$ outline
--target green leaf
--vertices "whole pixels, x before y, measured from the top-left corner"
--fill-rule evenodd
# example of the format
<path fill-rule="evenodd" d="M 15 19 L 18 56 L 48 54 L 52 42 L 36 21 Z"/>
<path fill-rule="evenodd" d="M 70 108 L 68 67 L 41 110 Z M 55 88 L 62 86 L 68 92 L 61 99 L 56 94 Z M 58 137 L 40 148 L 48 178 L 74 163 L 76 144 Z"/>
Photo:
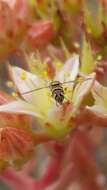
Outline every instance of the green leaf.
<path fill-rule="evenodd" d="M 87 31 L 92 34 L 93 37 L 95 38 L 99 38 L 99 35 L 100 37 L 102 31 L 101 22 L 101 12 L 100 7 L 97 9 L 96 14 L 92 12 L 92 9 L 91 12 L 87 6 L 86 4 L 84 7 L 84 22 L 86 26 Z"/>
<path fill-rule="evenodd" d="M 93 70 L 95 67 L 96 63 L 94 57 L 93 57 L 91 48 L 89 43 L 87 42 L 85 37 L 84 36 L 83 42 L 82 53 L 81 62 L 81 66 L 80 71 L 86 74 L 91 74 L 89 73 L 93 72 Z"/>

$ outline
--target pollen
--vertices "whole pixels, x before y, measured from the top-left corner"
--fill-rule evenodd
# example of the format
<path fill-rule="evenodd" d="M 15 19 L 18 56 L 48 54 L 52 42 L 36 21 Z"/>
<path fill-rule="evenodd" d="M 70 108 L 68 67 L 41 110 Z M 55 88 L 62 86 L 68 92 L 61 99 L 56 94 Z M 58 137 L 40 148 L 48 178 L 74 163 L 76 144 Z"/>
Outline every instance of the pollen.
<path fill-rule="evenodd" d="M 47 71 L 44 71 L 43 74 L 44 77 L 48 77 L 48 75 Z"/>
<path fill-rule="evenodd" d="M 12 96 L 15 97 L 19 96 L 18 95 L 16 92 L 12 92 Z"/>
<path fill-rule="evenodd" d="M 57 61 L 56 60 L 56 65 L 58 69 L 61 68 L 61 62 Z"/>
<path fill-rule="evenodd" d="M 27 77 L 26 72 L 22 72 L 20 77 L 22 80 L 26 80 Z"/>

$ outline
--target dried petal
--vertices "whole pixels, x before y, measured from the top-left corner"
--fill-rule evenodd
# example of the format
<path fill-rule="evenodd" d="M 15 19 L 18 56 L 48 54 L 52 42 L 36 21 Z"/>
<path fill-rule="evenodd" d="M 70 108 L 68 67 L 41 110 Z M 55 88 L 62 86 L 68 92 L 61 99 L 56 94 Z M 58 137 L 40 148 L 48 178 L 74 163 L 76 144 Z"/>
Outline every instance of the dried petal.
<path fill-rule="evenodd" d="M 29 30 L 28 29 L 27 38 L 27 42 L 32 46 L 39 47 L 43 47 L 47 45 L 52 38 L 53 36 L 53 26 L 52 22 L 47 20 L 48 21 L 44 20 L 46 21 L 40 21 L 32 24 Z"/>
<path fill-rule="evenodd" d="M 16 166 L 15 163 L 18 160 L 23 160 L 23 159 L 27 160 L 27 156 L 28 158 L 34 151 L 34 144 L 33 142 L 31 133 L 27 132 L 26 131 L 22 129 L 9 127 L 5 127 L 0 129 L 0 160 L 6 161 L 9 164 L 7 165 Z"/>

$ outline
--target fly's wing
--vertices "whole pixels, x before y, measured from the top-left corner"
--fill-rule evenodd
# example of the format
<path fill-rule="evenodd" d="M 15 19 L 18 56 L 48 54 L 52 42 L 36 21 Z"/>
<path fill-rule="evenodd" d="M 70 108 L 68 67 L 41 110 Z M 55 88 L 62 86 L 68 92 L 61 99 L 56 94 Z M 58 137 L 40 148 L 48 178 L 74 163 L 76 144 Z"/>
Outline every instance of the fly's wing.
<path fill-rule="evenodd" d="M 50 84 L 49 86 L 46 86 L 38 88 L 32 89 L 33 90 L 23 92 L 21 95 L 27 94 L 37 91 L 48 88 L 50 88 Z"/>
<path fill-rule="evenodd" d="M 86 81 L 92 81 L 93 78 L 91 76 L 86 78 L 81 76 L 80 76 L 76 78 L 76 80 L 67 81 L 60 84 L 64 85 L 63 86 L 63 87 L 65 94 L 65 98 L 69 100 L 70 100 L 75 96 L 74 93 L 77 86 L 84 86 L 82 85 L 88 82 Z M 73 84 L 72 87 L 68 84 Z"/>

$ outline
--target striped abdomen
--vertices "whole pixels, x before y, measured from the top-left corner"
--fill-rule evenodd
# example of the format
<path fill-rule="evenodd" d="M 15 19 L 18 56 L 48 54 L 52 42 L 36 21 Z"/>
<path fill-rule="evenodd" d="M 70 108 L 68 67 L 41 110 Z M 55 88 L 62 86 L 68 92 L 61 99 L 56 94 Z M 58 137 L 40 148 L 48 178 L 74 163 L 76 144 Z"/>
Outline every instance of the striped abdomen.
<path fill-rule="evenodd" d="M 62 85 L 59 81 L 53 81 L 52 83 L 51 81 L 50 87 L 52 94 L 53 98 L 55 99 L 57 103 L 62 104 L 64 99 L 64 91 Z"/>

